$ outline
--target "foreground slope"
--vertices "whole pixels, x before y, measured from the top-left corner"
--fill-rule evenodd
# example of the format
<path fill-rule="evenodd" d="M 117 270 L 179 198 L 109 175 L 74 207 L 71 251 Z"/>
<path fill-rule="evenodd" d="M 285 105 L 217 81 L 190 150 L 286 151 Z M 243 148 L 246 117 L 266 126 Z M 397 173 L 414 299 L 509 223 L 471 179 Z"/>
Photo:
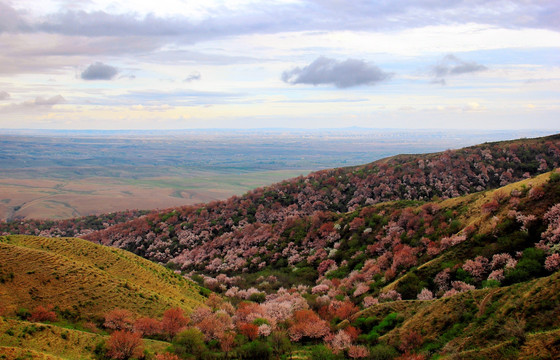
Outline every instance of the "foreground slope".
<path fill-rule="evenodd" d="M 124 251 L 105 247 L 81 239 L 71 238 L 50 238 L 27 236 L 0 236 L 0 303 L 10 313 L 22 308 L 31 309 L 38 305 L 52 304 L 60 312 L 74 318 L 98 318 L 114 308 L 124 308 L 146 316 L 161 315 L 165 309 L 177 306 L 187 310 L 200 305 L 203 299 L 195 285 L 161 266 Z"/>
<path fill-rule="evenodd" d="M 108 339 L 108 336 L 89 332 L 66 328 L 50 324 L 42 324 L 8 318 L 0 318 L 0 359 L 13 360 L 31 359 L 44 360 L 75 359 L 99 359 L 101 355 L 95 352 L 95 348 Z M 144 339 L 143 346 L 150 353 L 162 353 L 170 345 L 166 342 Z"/>
<path fill-rule="evenodd" d="M 411 333 L 419 334 L 421 339 L 415 345 L 414 352 L 429 354 L 437 353 L 447 358 L 476 359 L 551 359 L 560 357 L 560 286 L 560 272 L 550 276 L 510 286 L 500 288 L 475 290 L 444 298 L 426 301 L 396 301 L 376 305 L 355 315 L 354 324 L 361 327 L 365 335 L 390 314 L 396 314 L 396 325 L 380 337 L 378 341 L 398 344 Z"/>

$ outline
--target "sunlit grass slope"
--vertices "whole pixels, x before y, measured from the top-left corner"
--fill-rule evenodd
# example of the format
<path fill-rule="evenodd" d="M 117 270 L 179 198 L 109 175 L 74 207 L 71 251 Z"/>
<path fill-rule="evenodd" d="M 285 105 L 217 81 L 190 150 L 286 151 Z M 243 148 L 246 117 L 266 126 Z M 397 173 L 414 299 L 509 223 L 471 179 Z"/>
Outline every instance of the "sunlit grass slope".
<path fill-rule="evenodd" d="M 43 360 L 74 359 L 95 359 L 95 349 L 98 344 L 107 339 L 108 335 L 102 335 L 45 324 L 34 323 L 12 319 L 4 319 L 0 316 L 0 359 L 39 359 Z M 168 347 L 170 343 L 144 339 L 143 346 L 149 353 L 162 352 Z"/>
<path fill-rule="evenodd" d="M 21 308 L 31 309 L 38 305 L 54 305 L 60 313 L 65 313 L 74 318 L 99 318 L 114 308 L 124 308 L 144 316 L 160 316 L 166 309 L 177 306 L 189 311 L 201 304 L 204 298 L 200 294 L 197 286 L 169 270 L 159 265 L 122 250 L 101 246 L 88 241 L 74 238 L 49 238 L 20 235 L 0 237 L 0 302 L 7 311 L 14 312 Z"/>

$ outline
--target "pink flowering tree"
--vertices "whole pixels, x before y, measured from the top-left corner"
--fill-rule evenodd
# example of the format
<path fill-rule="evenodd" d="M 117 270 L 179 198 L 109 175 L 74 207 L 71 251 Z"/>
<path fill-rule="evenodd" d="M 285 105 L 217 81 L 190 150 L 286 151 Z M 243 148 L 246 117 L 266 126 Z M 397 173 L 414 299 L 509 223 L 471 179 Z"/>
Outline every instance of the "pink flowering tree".
<path fill-rule="evenodd" d="M 481 281 L 489 269 L 489 263 L 487 258 L 481 256 L 477 256 L 474 260 L 467 260 L 462 268 L 472 276 L 477 281 Z"/>
<path fill-rule="evenodd" d="M 434 299 L 434 295 L 433 294 L 429 289 L 425 288 L 424 287 L 418 295 L 416 299 L 425 301 L 428 300 L 432 300 Z"/>
<path fill-rule="evenodd" d="M 545 259 L 545 269 L 552 272 L 557 270 L 560 269 L 560 254 L 556 253 L 549 256 Z"/>

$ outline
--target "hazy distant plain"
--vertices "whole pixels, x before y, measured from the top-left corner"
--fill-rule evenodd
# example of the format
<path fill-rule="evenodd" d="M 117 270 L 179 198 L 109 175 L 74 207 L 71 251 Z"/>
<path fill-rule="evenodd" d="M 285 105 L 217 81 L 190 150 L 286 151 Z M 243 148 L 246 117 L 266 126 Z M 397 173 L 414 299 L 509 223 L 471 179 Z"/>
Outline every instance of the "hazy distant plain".
<path fill-rule="evenodd" d="M 439 151 L 490 141 L 546 135 L 550 133 L 545 131 L 483 131 L 423 130 L 419 131 L 356 129 L 322 130 L 214 130 L 141 132 L 119 131 L 0 131 L 0 219 L 7 220 L 30 218 L 59 219 L 130 209 L 152 209 L 206 202 L 244 193 L 248 190 L 321 169 L 362 164 L 399 153 L 421 153 Z"/>

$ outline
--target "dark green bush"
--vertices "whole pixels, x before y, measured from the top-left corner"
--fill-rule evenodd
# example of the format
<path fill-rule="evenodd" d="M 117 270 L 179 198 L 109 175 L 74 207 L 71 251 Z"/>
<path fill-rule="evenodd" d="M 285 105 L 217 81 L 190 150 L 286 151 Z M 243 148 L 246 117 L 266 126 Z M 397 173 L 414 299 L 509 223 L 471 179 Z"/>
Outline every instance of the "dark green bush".
<path fill-rule="evenodd" d="M 393 347 L 389 345 L 385 344 L 378 344 L 370 349 L 370 358 L 376 360 L 389 360 L 395 358 L 398 354 L 397 350 Z"/>
<path fill-rule="evenodd" d="M 21 308 L 17 310 L 16 315 L 19 319 L 23 320 L 27 320 L 29 318 L 31 314 L 29 310 L 24 308 Z"/>
<path fill-rule="evenodd" d="M 329 348 L 322 344 L 314 346 L 310 349 L 310 358 L 313 360 L 333 360 L 337 358 L 338 357 L 334 354 L 332 352 Z"/>
<path fill-rule="evenodd" d="M 266 360 L 272 358 L 272 349 L 267 343 L 259 341 L 253 341 L 244 345 L 239 349 L 238 354 L 240 359 L 247 360 Z"/>
<path fill-rule="evenodd" d="M 527 281 L 531 279 L 545 274 L 544 266 L 544 262 L 546 255 L 543 250 L 535 248 L 529 248 L 524 250 L 523 254 L 515 268 L 506 270 L 505 277 L 503 283 L 506 285 Z"/>

